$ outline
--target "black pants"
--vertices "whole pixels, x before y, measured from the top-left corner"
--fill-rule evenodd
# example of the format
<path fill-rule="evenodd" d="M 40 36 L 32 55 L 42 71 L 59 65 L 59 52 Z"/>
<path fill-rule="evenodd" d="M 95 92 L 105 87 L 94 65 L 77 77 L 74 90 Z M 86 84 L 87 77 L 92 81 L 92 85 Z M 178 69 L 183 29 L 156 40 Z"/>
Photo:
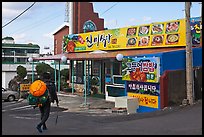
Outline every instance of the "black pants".
<path fill-rule="evenodd" d="M 41 115 L 41 122 L 37 125 L 41 127 L 42 125 L 46 127 L 46 124 L 45 123 L 49 117 L 51 104 L 50 101 L 50 99 L 48 98 L 45 104 L 46 105 L 44 105 L 41 107 L 39 107 Z"/>

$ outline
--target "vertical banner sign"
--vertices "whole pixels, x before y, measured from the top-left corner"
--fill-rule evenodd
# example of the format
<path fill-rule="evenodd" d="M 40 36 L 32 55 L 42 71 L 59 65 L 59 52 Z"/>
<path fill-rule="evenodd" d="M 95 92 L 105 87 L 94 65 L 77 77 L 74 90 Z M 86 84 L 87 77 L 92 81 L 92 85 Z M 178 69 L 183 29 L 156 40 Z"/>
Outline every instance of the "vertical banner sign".
<path fill-rule="evenodd" d="M 192 42 L 193 46 L 199 45 L 200 43 L 201 35 L 200 34 L 202 30 L 202 25 L 201 18 L 199 17 L 194 17 L 196 18 L 191 18 L 190 21 L 191 30 L 192 38 Z"/>
<path fill-rule="evenodd" d="M 159 98 L 160 94 L 159 83 L 155 83 L 141 82 L 131 81 L 127 81 L 126 86 L 127 91 L 127 95 L 131 97 L 137 97 L 139 100 L 139 104 L 140 106 L 144 106 L 154 108 L 159 108 Z"/>
<path fill-rule="evenodd" d="M 156 83 L 159 81 L 160 71 L 160 58 L 158 57 L 147 57 L 143 58 L 141 57 L 137 58 L 133 57 L 124 57 L 123 61 L 122 62 L 122 80 L 132 81 L 145 82 L 151 82 Z"/>

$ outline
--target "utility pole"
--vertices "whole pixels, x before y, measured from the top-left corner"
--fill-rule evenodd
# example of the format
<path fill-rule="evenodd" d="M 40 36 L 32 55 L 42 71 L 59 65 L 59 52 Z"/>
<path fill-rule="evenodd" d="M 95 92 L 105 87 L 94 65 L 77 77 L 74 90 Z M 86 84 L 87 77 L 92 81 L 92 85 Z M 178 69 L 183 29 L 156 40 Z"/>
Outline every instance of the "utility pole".
<path fill-rule="evenodd" d="M 190 14 L 191 2 L 185 2 L 185 6 L 186 20 L 186 45 L 187 43 L 186 48 L 186 83 L 187 99 L 189 104 L 192 105 L 194 100 L 193 99 L 193 75 L 192 58 L 192 44 L 191 40 L 192 40 L 191 36 L 190 19 Z"/>

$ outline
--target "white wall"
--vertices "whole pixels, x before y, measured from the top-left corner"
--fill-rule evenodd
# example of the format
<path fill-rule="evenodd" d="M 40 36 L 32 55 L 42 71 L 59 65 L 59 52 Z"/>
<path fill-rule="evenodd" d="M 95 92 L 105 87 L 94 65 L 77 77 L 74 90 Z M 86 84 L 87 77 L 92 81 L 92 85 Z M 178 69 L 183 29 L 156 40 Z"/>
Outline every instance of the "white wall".
<path fill-rule="evenodd" d="M 10 80 L 14 78 L 17 74 L 16 72 L 2 72 L 2 87 L 7 88 L 8 88 L 8 84 L 10 81 Z"/>

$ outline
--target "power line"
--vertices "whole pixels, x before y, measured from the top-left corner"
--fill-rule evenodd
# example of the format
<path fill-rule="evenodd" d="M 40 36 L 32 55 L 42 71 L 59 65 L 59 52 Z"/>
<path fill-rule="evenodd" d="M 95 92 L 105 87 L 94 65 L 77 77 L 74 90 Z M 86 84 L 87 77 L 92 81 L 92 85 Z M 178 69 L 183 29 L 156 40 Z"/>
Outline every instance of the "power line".
<path fill-rule="evenodd" d="M 58 16 L 59 17 L 63 15 L 60 13 L 55 16 L 49 16 L 54 14 L 53 13 L 51 14 L 45 18 L 43 18 L 43 19 L 36 22 L 30 25 L 24 27 L 16 30 L 10 33 L 9 35 L 13 35 L 17 33 L 21 33 L 32 29 L 36 29 L 35 28 L 40 26 L 41 25 L 48 25 L 46 24 L 45 23 L 55 18 L 55 20 Z M 47 18 L 48 17 L 50 18 Z"/>
<path fill-rule="evenodd" d="M 102 15 L 115 6 L 120 2 L 118 2 L 112 6 L 101 14 Z"/>
<path fill-rule="evenodd" d="M 35 6 L 33 5 L 37 2 L 35 2 L 25 10 L 20 14 L 9 22 L 3 26 L 1 27 L 3 28 L 15 20 L 28 10 L 33 6 Z"/>

